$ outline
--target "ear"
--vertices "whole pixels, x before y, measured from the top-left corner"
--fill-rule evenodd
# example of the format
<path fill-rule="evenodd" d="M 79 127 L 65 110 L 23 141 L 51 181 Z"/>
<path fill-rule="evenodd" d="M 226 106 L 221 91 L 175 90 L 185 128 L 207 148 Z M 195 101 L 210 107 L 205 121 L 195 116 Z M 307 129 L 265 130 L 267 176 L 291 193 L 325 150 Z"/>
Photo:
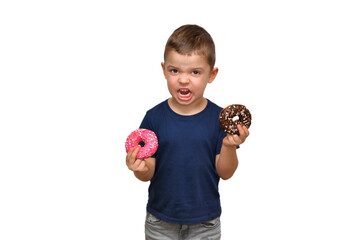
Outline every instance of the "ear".
<path fill-rule="evenodd" d="M 166 75 L 165 66 L 164 62 L 161 62 L 161 64 L 164 76 L 166 79 Z"/>
<path fill-rule="evenodd" d="M 215 79 L 218 73 L 218 69 L 216 66 L 211 72 L 210 74 L 208 83 L 212 83 Z"/>

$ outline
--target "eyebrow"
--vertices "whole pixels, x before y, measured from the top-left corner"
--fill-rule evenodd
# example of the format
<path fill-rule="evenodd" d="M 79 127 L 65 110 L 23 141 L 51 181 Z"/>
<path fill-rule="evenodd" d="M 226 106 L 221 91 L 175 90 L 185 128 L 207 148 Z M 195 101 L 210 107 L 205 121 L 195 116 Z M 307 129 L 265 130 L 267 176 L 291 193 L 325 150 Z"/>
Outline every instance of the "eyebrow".
<path fill-rule="evenodd" d="M 168 65 L 167 68 L 167 69 L 172 68 L 179 68 L 177 67 L 172 65 Z"/>
<path fill-rule="evenodd" d="M 178 69 L 181 67 L 177 67 L 172 65 L 168 65 L 167 68 L 168 69 L 173 69 L 174 68 Z M 201 67 L 193 67 L 190 69 L 195 70 L 205 70 Z"/>

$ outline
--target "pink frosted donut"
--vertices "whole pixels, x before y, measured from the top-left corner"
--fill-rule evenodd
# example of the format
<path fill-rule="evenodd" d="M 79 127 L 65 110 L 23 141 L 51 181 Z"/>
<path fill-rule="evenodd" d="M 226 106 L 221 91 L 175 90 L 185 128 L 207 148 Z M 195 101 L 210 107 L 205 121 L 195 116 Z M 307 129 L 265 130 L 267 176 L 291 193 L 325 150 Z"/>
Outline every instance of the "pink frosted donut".
<path fill-rule="evenodd" d="M 158 146 L 158 141 L 157 137 L 154 132 L 146 129 L 141 129 L 141 128 L 132 132 L 128 137 L 126 141 L 125 148 L 126 146 L 126 152 L 128 153 L 131 148 L 135 148 L 140 145 L 138 144 L 143 141 L 145 145 L 140 149 L 137 155 L 137 159 L 143 159 L 151 157 L 156 151 Z"/>

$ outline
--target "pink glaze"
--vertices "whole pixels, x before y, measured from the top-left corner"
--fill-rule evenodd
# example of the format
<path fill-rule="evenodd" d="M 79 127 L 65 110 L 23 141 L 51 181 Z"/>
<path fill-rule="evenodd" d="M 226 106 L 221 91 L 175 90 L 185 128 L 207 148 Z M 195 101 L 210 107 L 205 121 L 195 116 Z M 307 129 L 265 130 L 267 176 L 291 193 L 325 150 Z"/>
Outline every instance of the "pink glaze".
<path fill-rule="evenodd" d="M 126 149 L 127 154 L 131 148 L 136 148 L 140 142 L 144 141 L 144 147 L 141 147 L 137 155 L 137 159 L 142 159 L 151 157 L 156 151 L 158 147 L 158 141 L 157 137 L 154 132 L 146 129 L 138 129 L 134 131 L 128 136 L 128 137 L 125 145 Z"/>

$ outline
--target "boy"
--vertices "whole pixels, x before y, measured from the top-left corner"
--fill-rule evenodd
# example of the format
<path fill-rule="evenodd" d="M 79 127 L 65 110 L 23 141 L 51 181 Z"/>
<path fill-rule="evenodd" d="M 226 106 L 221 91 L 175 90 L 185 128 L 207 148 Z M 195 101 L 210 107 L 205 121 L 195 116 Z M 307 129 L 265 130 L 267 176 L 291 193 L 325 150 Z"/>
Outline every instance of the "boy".
<path fill-rule="evenodd" d="M 220 239 L 220 221 L 221 209 L 218 188 L 219 178 L 228 179 L 233 175 L 238 165 L 236 148 L 245 141 L 249 134 L 248 130 L 245 126 L 237 125 L 240 135 L 232 135 L 224 133 L 219 126 L 218 118 L 221 108 L 202 96 L 207 84 L 213 82 L 217 75 L 219 69 L 214 67 L 215 61 L 215 48 L 213 40 L 206 30 L 196 25 L 184 25 L 174 31 L 167 42 L 164 54 L 164 60 L 161 64 L 171 97 L 148 111 L 140 126 L 155 132 L 158 138 L 159 146 L 155 155 L 147 159 L 136 159 L 139 148 L 132 149 L 127 153 L 126 162 L 128 167 L 140 181 L 150 181 L 145 228 L 146 239 Z"/>

